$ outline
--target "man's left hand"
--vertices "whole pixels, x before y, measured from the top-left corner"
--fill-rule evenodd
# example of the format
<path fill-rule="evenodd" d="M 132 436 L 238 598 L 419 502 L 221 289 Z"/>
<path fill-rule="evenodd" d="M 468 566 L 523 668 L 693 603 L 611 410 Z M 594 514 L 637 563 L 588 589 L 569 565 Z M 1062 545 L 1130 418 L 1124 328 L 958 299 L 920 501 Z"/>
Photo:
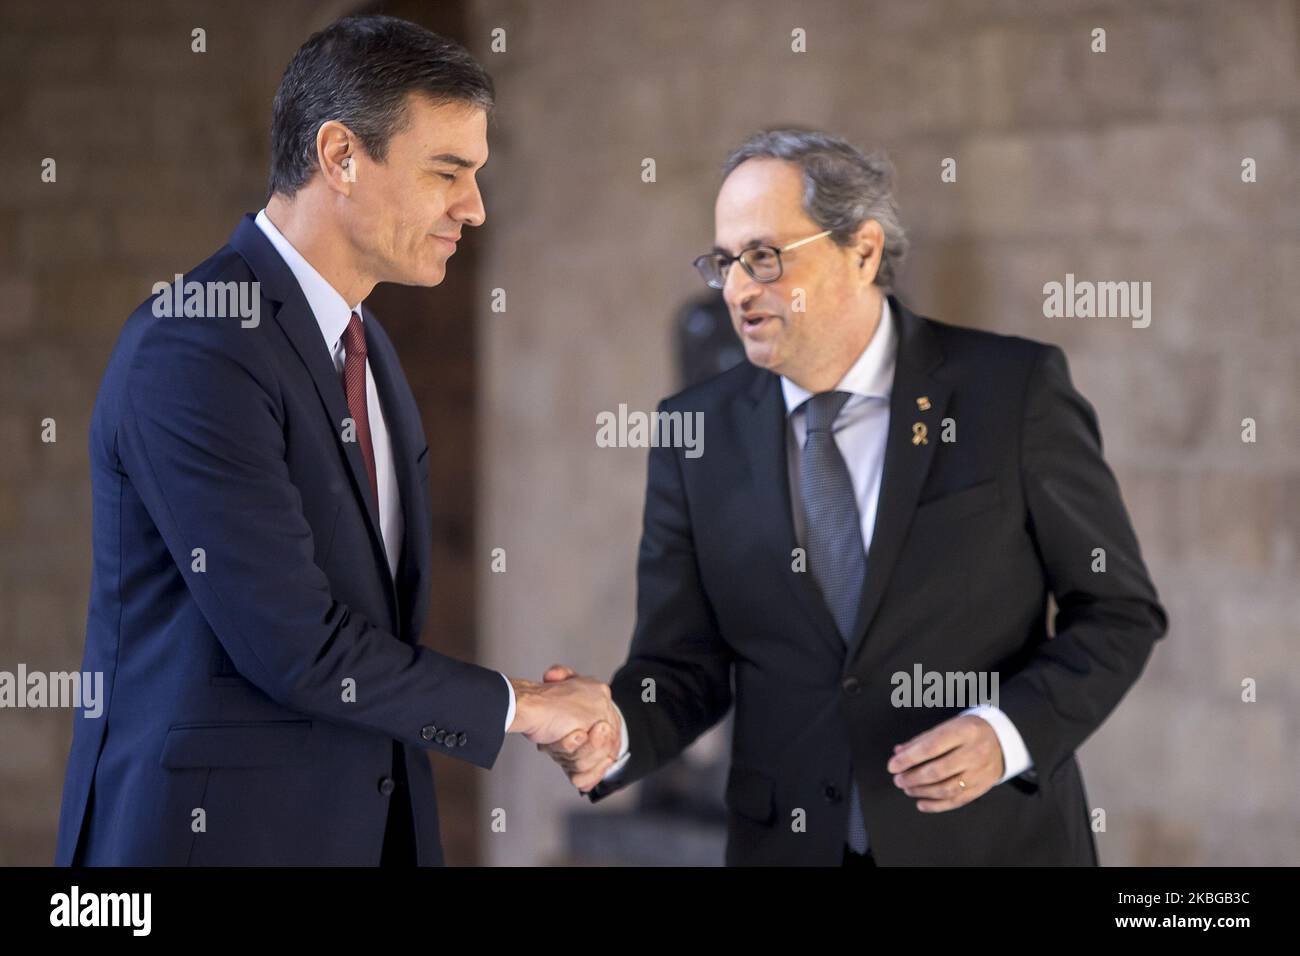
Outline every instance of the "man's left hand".
<path fill-rule="evenodd" d="M 998 783 L 1004 771 L 1002 749 L 993 727 L 980 717 L 970 714 L 952 718 L 896 747 L 885 769 L 894 776 L 894 783 L 909 796 L 917 798 L 917 809 L 922 812 L 943 812 L 965 805 L 982 795 Z"/>

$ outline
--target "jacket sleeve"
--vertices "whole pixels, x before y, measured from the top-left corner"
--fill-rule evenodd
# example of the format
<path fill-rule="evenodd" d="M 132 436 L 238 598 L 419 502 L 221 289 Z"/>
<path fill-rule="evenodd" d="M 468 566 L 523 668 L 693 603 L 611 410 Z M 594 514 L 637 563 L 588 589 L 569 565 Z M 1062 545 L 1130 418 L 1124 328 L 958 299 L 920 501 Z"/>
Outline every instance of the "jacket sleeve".
<path fill-rule="evenodd" d="M 1000 705 L 1020 733 L 1041 779 L 1051 775 L 1100 725 L 1139 676 L 1156 642 L 1167 630 L 1167 620 L 1145 566 L 1115 478 L 1102 457 L 1101 440 L 1094 408 L 1073 387 L 1064 353 L 1056 346 L 1044 347 L 1028 378 L 1021 437 L 1021 476 L 1031 531 L 1049 588 L 1057 604 L 1054 635 L 1000 688 Z M 1096 548 L 1104 551 L 1105 571 L 1100 569 Z"/>
<path fill-rule="evenodd" d="M 333 598 L 328 577 L 314 561 L 312 532 L 285 460 L 284 421 L 279 385 L 257 335 L 221 319 L 162 318 L 144 332 L 124 385 L 116 439 L 119 464 L 140 496 L 203 617 L 241 675 L 282 705 L 307 715 L 372 731 L 422 749 L 434 749 L 490 769 L 502 744 L 509 692 L 499 673 L 404 642 Z M 430 726 L 465 732 L 465 745 L 446 749 L 424 736 Z M 343 701 L 343 680 L 355 679 L 356 701 Z M 205 569 L 194 571 L 194 548 L 203 548 Z"/>
<path fill-rule="evenodd" d="M 628 762 L 617 776 L 602 782 L 589 793 L 594 802 L 644 776 L 672 759 L 725 716 L 731 705 L 731 651 L 721 638 L 712 606 L 701 582 L 683 476 L 680 448 L 652 447 L 649 454 L 647 487 L 637 572 L 637 620 L 627 661 L 611 679 L 612 694 L 626 720 L 629 744 Z M 666 411 L 665 401 L 656 410 Z"/>

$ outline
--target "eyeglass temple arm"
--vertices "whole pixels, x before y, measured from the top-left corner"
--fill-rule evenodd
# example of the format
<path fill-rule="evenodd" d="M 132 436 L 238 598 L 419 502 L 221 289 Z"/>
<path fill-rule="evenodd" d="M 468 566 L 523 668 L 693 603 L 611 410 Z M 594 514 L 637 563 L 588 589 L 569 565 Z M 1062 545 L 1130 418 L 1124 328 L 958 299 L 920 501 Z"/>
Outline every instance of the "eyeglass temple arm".
<path fill-rule="evenodd" d="M 814 235 L 783 246 L 777 251 L 783 252 L 800 246 L 830 234 L 833 230 L 828 229 Z"/>

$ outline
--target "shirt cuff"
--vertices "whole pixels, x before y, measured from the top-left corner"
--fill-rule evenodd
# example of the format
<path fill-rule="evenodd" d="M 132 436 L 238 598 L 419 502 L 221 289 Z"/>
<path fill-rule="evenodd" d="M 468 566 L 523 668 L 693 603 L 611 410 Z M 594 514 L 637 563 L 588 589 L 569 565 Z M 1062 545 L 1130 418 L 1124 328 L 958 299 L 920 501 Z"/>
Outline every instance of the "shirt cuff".
<path fill-rule="evenodd" d="M 962 711 L 963 715 L 972 714 L 985 720 L 993 729 L 999 741 L 1004 761 L 1004 774 L 997 782 L 999 784 L 1032 768 L 1033 763 L 1019 733 L 1010 719 L 1001 709 L 990 705 L 982 705 Z"/>
<path fill-rule="evenodd" d="M 508 708 L 505 720 L 505 729 L 507 733 L 514 720 L 516 712 L 516 700 L 515 693 L 508 677 L 503 672 L 501 675 L 505 681 L 509 692 L 509 701 Z"/>
<path fill-rule="evenodd" d="M 602 780 L 609 780 L 619 774 L 626 764 L 630 757 L 627 724 L 618 705 L 614 704 L 614 708 L 618 715 L 620 723 L 620 730 L 621 742 L 619 756 L 613 765 L 603 775 Z"/>

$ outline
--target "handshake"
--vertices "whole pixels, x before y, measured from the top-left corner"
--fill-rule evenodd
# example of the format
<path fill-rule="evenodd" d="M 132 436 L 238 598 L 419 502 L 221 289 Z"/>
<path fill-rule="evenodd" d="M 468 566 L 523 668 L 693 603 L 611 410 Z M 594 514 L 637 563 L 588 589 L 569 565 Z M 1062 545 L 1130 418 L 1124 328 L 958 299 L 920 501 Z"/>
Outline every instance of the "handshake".
<path fill-rule="evenodd" d="M 558 763 L 578 790 L 585 793 L 595 787 L 620 754 L 622 734 L 621 720 L 607 684 L 591 677 L 580 676 L 565 666 L 554 665 L 544 673 L 542 683 L 510 678 L 516 699 L 516 712 L 508 732 L 521 733 Z"/>

